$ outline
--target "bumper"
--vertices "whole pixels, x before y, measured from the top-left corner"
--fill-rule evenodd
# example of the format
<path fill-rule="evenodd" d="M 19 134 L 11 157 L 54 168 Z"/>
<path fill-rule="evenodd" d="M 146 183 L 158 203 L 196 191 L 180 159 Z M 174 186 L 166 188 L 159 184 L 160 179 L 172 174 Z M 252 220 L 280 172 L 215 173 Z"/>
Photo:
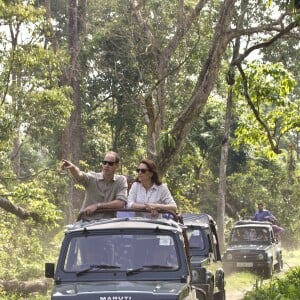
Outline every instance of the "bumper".
<path fill-rule="evenodd" d="M 264 269 L 270 267 L 271 263 L 271 261 L 255 261 L 251 262 L 247 261 L 248 262 L 242 261 L 223 261 L 223 268 L 226 270 L 249 270 Z"/>

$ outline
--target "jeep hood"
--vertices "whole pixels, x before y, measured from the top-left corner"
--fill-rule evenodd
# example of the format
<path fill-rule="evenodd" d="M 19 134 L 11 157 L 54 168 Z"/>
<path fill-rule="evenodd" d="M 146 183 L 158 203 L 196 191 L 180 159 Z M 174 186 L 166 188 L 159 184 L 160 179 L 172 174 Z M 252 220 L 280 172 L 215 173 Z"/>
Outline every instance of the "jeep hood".
<path fill-rule="evenodd" d="M 211 262 L 211 258 L 206 256 L 192 255 L 190 261 L 192 266 L 205 266 L 210 264 Z"/>
<path fill-rule="evenodd" d="M 139 281 L 103 281 L 99 282 L 87 282 L 65 283 L 56 285 L 53 290 L 52 297 L 53 300 L 63 299 L 90 300 L 146 300 L 155 299 L 159 300 L 176 299 L 186 299 L 189 293 L 189 287 L 187 283 L 156 281 L 139 282 Z"/>
<path fill-rule="evenodd" d="M 267 245 L 251 244 L 242 245 L 238 244 L 240 245 L 229 245 L 226 250 L 226 252 L 229 251 L 242 251 L 240 250 L 249 251 L 264 251 L 271 247 L 269 246 L 271 245 Z"/>

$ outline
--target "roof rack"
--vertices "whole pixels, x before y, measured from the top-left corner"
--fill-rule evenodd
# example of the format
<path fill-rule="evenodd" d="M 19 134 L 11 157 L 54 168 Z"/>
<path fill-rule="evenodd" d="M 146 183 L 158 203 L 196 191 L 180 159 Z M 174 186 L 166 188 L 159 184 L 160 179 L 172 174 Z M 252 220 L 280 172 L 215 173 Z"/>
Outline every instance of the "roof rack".
<path fill-rule="evenodd" d="M 259 224 L 268 225 L 272 225 L 272 223 L 267 221 L 257 221 L 249 219 L 244 219 L 242 220 L 237 221 L 233 224 L 235 225 L 239 225 L 252 224 Z"/>
<path fill-rule="evenodd" d="M 194 213 L 182 213 L 182 216 L 184 224 L 185 224 L 189 222 L 193 222 L 206 225 L 210 223 L 210 222 L 214 222 L 213 218 L 209 215 L 205 213 L 196 214 Z"/>
<path fill-rule="evenodd" d="M 115 212 L 113 213 L 125 211 L 126 212 L 138 212 L 149 213 L 149 211 L 143 208 L 142 209 L 122 208 L 117 209 L 107 208 L 102 208 L 100 209 L 95 211 L 95 213 L 101 212 L 99 213 L 111 212 Z M 181 218 L 181 216 L 173 211 L 169 210 L 161 209 L 157 209 L 158 213 L 162 214 L 166 214 L 170 217 L 169 218 L 174 220 L 175 222 L 182 223 Z M 81 220 L 84 221 L 88 221 L 94 218 L 91 217 L 93 216 L 87 216 L 82 212 L 81 211 L 78 215 L 76 220 L 77 222 Z"/>

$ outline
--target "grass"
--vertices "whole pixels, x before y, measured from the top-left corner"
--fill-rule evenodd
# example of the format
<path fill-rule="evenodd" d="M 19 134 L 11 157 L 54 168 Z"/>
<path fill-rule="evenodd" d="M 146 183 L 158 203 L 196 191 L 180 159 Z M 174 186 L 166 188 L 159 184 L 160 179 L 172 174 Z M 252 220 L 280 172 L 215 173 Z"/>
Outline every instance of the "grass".
<path fill-rule="evenodd" d="M 248 272 L 239 272 L 237 273 L 232 273 L 229 275 L 225 276 L 226 286 L 226 290 L 235 290 L 239 291 L 248 290 L 255 286 L 258 278 L 255 274 Z"/>

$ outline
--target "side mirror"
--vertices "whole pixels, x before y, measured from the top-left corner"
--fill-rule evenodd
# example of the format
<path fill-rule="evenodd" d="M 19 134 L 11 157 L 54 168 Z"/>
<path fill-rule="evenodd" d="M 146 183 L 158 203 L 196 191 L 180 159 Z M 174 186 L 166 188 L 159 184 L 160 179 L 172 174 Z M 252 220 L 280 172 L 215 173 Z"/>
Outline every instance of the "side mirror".
<path fill-rule="evenodd" d="M 55 267 L 54 263 L 45 263 L 45 277 L 48 278 L 54 278 L 55 268 Z"/>

